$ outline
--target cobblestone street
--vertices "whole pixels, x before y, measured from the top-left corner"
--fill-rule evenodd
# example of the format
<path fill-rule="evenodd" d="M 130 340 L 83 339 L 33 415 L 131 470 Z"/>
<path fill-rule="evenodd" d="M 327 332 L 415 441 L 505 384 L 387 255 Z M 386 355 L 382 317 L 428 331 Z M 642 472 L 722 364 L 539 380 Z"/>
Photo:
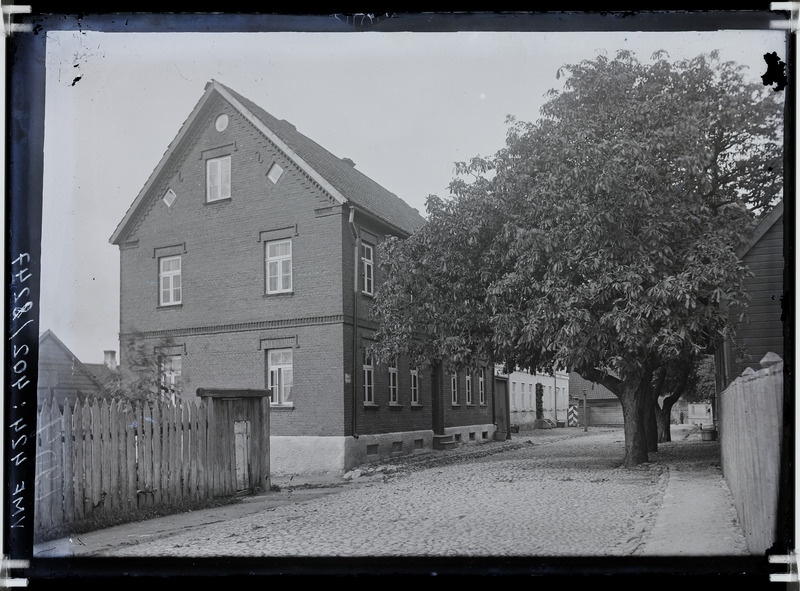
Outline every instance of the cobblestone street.
<path fill-rule="evenodd" d="M 682 470 L 682 474 L 711 474 L 715 488 L 724 484 L 719 470 L 718 443 L 702 442 L 685 429 L 651 456 L 651 462 L 629 470 L 621 467 L 624 450 L 622 429 L 593 428 L 588 432 L 576 428 L 533 431 L 515 435 L 511 441 L 470 444 L 451 451 L 431 452 L 362 467 L 339 482 L 295 484 L 284 482 L 281 491 L 268 493 L 246 503 L 212 511 L 226 515 L 203 519 L 203 512 L 195 512 L 193 521 L 182 524 L 176 515 L 174 527 L 149 532 L 139 531 L 147 524 L 132 524 L 106 530 L 115 542 L 91 543 L 102 531 L 82 536 L 76 554 L 124 557 L 390 557 L 394 556 L 433 557 L 627 556 L 648 555 L 648 543 L 676 551 L 686 541 L 669 538 L 671 532 L 654 526 L 668 486 L 670 470 Z M 738 532 L 732 505 L 720 509 L 727 512 L 726 537 L 732 554 L 746 554 L 743 533 Z M 286 500 L 260 507 L 274 496 Z M 691 506 L 685 507 L 691 520 Z"/>

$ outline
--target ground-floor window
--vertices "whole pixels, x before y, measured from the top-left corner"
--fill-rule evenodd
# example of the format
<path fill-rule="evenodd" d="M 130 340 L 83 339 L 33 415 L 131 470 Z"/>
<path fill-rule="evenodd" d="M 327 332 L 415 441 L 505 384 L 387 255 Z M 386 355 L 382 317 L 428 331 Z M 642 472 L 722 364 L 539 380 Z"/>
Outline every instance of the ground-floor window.
<path fill-rule="evenodd" d="M 268 385 L 271 391 L 271 405 L 286 405 L 291 404 L 291 396 L 293 384 L 293 351 L 290 347 L 289 349 L 277 349 L 268 351 Z"/>
<path fill-rule="evenodd" d="M 396 361 L 388 368 L 389 376 L 389 395 L 390 403 L 398 404 L 398 380 L 397 365 Z"/>
<path fill-rule="evenodd" d="M 412 404 L 419 404 L 418 376 L 418 369 L 410 369 L 410 399 Z"/>
<path fill-rule="evenodd" d="M 363 367 L 363 379 L 364 403 L 373 404 L 374 402 L 374 369 L 372 356 L 365 352 Z"/>
<path fill-rule="evenodd" d="M 159 358 L 159 367 L 160 389 L 162 396 L 173 402 L 180 396 L 182 365 L 182 360 L 181 355 L 166 355 Z"/>

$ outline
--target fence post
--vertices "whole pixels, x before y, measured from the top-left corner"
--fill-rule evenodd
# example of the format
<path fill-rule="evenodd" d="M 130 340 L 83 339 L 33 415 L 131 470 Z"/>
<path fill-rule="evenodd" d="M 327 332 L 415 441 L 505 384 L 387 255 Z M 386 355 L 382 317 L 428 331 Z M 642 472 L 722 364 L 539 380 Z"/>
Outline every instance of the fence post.
<path fill-rule="evenodd" d="M 586 390 L 584 387 L 583 392 L 583 405 L 584 427 L 584 431 L 587 432 L 588 430 L 588 420 L 587 403 L 587 399 Z"/>

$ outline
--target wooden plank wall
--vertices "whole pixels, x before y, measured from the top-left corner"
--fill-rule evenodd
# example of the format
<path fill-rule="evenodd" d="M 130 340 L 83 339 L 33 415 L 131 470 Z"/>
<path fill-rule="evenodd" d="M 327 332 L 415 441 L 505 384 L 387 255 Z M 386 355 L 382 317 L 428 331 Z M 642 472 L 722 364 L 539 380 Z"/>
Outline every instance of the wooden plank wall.
<path fill-rule="evenodd" d="M 748 372 L 735 380 L 720 396 L 720 438 L 723 474 L 732 494 L 739 519 L 745 533 L 749 551 L 753 554 L 763 555 L 775 542 L 780 482 L 781 443 L 784 426 L 783 415 L 783 361 L 757 372 Z"/>

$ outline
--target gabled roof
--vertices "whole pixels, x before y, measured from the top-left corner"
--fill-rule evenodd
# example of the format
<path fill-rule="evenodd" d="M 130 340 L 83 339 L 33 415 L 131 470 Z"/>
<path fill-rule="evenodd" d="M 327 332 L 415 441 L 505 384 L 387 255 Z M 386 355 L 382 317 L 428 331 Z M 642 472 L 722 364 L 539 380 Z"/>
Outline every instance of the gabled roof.
<path fill-rule="evenodd" d="M 737 256 L 741 259 L 750 251 L 778 220 L 783 216 L 784 208 L 784 204 L 783 199 L 774 207 L 770 213 L 761 220 L 754 230 L 748 242 L 737 250 Z"/>
<path fill-rule="evenodd" d="M 219 95 L 225 100 L 333 198 L 340 203 L 347 203 L 363 210 L 404 234 L 409 235 L 425 224 L 425 220 L 417 211 L 396 195 L 383 187 L 356 169 L 351 161 L 339 158 L 309 138 L 297 131 L 294 125 L 284 120 L 278 119 L 248 99 L 215 80 L 211 80 L 207 85 L 204 93 L 165 152 L 157 166 L 110 238 L 111 244 L 118 244 L 133 223 L 149 192 L 173 154 L 198 120 L 198 114 L 213 95 Z"/>
<path fill-rule="evenodd" d="M 110 380 L 119 378 L 119 371 L 110 369 L 105 363 L 84 363 L 84 367 L 89 371 L 102 383 L 107 384 Z"/>
<path fill-rule="evenodd" d="M 570 396 L 582 399 L 584 390 L 586 390 L 586 399 L 610 399 L 619 400 L 614 394 L 604 386 L 586 379 L 576 372 L 569 372 L 569 386 Z"/>
<path fill-rule="evenodd" d="M 43 344 L 48 341 L 52 342 L 64 355 L 68 359 L 73 363 L 74 368 L 82 373 L 100 389 L 104 387 L 97 378 L 74 354 L 52 331 L 48 329 L 39 337 L 39 343 L 40 351 Z"/>

